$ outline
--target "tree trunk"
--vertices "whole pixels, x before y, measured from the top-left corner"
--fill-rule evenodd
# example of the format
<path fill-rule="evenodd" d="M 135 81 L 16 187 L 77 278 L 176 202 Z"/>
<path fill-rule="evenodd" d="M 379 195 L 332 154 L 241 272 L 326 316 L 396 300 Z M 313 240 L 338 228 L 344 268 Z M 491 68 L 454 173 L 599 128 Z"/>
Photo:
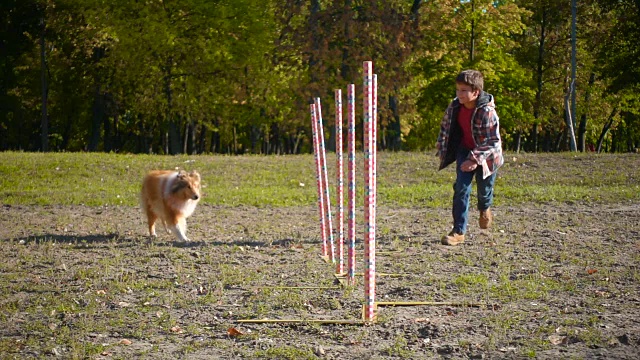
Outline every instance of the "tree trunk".
<path fill-rule="evenodd" d="M 300 143 L 304 137 L 304 132 L 302 131 L 298 131 L 295 142 L 293 147 L 292 154 L 297 154 L 299 153 L 299 149 Z"/>
<path fill-rule="evenodd" d="M 45 32 L 46 29 L 44 17 L 41 20 L 41 23 L 40 50 L 41 66 L 41 75 L 42 107 L 41 130 L 40 135 L 41 145 L 40 147 L 43 152 L 47 152 L 49 150 L 48 131 L 48 114 L 47 110 L 48 96 L 47 71 L 46 59 Z"/>
<path fill-rule="evenodd" d="M 273 154 L 277 154 L 280 155 L 281 153 L 281 136 L 280 127 L 278 123 L 277 122 L 273 122 L 271 126 L 270 132 L 271 136 L 271 141 L 270 139 L 271 147 L 269 153 Z"/>
<path fill-rule="evenodd" d="M 234 154 L 238 154 L 238 150 L 237 135 L 236 127 L 234 124 L 233 129 L 233 140 L 232 138 L 233 144 L 233 152 Z"/>
<path fill-rule="evenodd" d="M 546 31 L 548 8 L 545 6 L 542 11 L 542 18 L 540 38 L 538 49 L 537 70 L 537 88 L 535 96 L 534 111 L 534 115 L 535 121 L 533 126 L 531 139 L 532 143 L 532 151 L 537 153 L 538 143 L 538 127 L 540 115 L 540 111 L 543 86 L 543 71 L 544 55 L 545 53 L 544 48 L 546 37 Z"/>
<path fill-rule="evenodd" d="M 195 126 L 193 120 L 186 121 L 185 128 L 183 144 L 183 153 L 186 154 L 193 155 L 196 151 L 195 149 L 196 145 Z"/>
<path fill-rule="evenodd" d="M 104 130 L 103 139 L 103 151 L 108 153 L 112 151 L 112 144 L 111 125 L 109 116 L 104 115 L 106 116 L 103 116 L 103 132 Z"/>
<path fill-rule="evenodd" d="M 351 29 L 351 21 L 345 21 L 344 26 L 344 37 L 346 46 L 343 47 L 342 52 L 342 62 L 340 70 L 340 74 L 343 81 L 349 81 L 346 79 L 351 79 L 349 66 L 348 64 L 351 56 L 350 55 L 349 49 L 351 49 L 353 45 L 353 40 L 350 35 Z M 350 11 L 352 4 L 352 0 L 345 0 L 344 7 L 344 12 Z"/>
<path fill-rule="evenodd" d="M 471 25 L 470 49 L 469 59 L 470 63 L 473 63 L 475 56 L 474 58 L 475 46 L 475 20 L 472 20 Z M 475 5 L 474 0 L 471 0 L 472 14 L 472 18 L 475 11 Z"/>
<path fill-rule="evenodd" d="M 168 131 L 166 134 L 167 142 L 165 150 L 167 154 L 175 155 L 180 153 L 181 149 L 181 141 L 179 125 L 173 114 L 172 103 L 172 99 L 173 95 L 172 90 L 172 78 L 173 56 L 168 56 L 165 69 L 165 94 L 167 101 L 167 108 L 165 118 L 165 120 L 168 125 Z"/>
<path fill-rule="evenodd" d="M 561 151 L 566 150 L 566 142 L 567 136 L 566 138 L 567 130 L 566 126 L 564 130 L 559 132 L 557 136 L 556 145 L 555 143 L 554 151 L 557 152 Z"/>
<path fill-rule="evenodd" d="M 611 138 L 609 151 L 610 153 L 614 153 L 617 151 L 618 145 L 617 146 L 618 140 L 618 131 L 614 129 L 614 130 L 611 131 Z"/>
<path fill-rule="evenodd" d="M 318 14 L 320 11 L 320 0 L 311 0 L 310 12 L 310 16 L 308 17 L 311 40 L 313 47 L 312 47 L 316 52 L 320 47 L 320 37 L 318 29 L 319 28 L 318 19 Z M 310 82 L 312 89 L 316 86 L 319 80 L 318 78 L 316 66 L 319 62 L 318 57 L 313 51 L 309 57 L 308 63 L 310 71 Z M 313 97 L 317 97 L 321 95 L 317 91 L 311 95 Z"/>
<path fill-rule="evenodd" d="M 269 128 L 267 124 L 263 124 L 260 128 L 260 136 L 262 140 L 262 144 L 260 153 L 268 155 L 271 144 L 270 141 L 271 134 L 269 130 Z"/>
<path fill-rule="evenodd" d="M 258 142 L 260 138 L 260 128 L 255 125 L 252 124 L 248 126 L 248 127 L 250 139 L 250 150 L 252 154 L 258 153 L 257 152 Z M 234 139 L 235 137 L 235 132 L 234 134 Z"/>
<path fill-rule="evenodd" d="M 176 120 L 172 120 L 169 124 L 169 130 L 167 133 L 167 140 L 169 148 L 169 154 L 176 155 L 181 153 L 181 138 L 180 129 Z"/>
<path fill-rule="evenodd" d="M 592 72 L 590 76 L 588 86 L 585 95 L 585 107 L 584 105 L 585 110 L 581 116 L 581 119 L 579 124 L 578 135 L 578 141 L 579 151 L 583 152 L 586 151 L 586 137 L 587 115 L 588 111 L 585 111 L 588 109 L 590 100 L 590 92 L 593 85 L 595 81 L 595 73 Z"/>
<path fill-rule="evenodd" d="M 88 151 L 93 152 L 97 151 L 99 145 L 100 139 L 100 135 L 101 129 L 103 125 L 104 113 L 104 99 L 102 95 L 101 89 L 101 85 L 99 83 L 95 85 L 93 106 L 92 107 L 92 120 L 90 140 L 88 146 Z"/>
<path fill-rule="evenodd" d="M 74 114 L 70 114 L 69 116 L 68 114 L 68 119 L 65 124 L 62 135 L 62 140 L 60 146 L 57 150 L 61 150 L 63 151 L 68 150 L 67 148 L 72 135 L 72 131 L 74 118 Z"/>
<path fill-rule="evenodd" d="M 200 130 L 198 134 L 198 141 L 197 152 L 198 154 L 202 154 L 206 152 L 206 127 L 202 124 L 199 126 Z"/>
<path fill-rule="evenodd" d="M 399 111 L 398 106 L 398 101 L 395 95 L 389 95 L 389 107 L 392 113 L 392 119 L 389 124 L 387 132 L 387 137 L 386 141 L 389 149 L 395 151 L 401 150 L 401 127 Z"/>
<path fill-rule="evenodd" d="M 612 126 L 614 121 L 614 119 L 618 112 L 617 107 L 614 107 L 614 108 L 610 114 L 607 121 L 603 127 L 603 128 L 597 142 L 596 147 L 596 153 L 600 153 L 602 149 L 602 145 L 606 135 Z"/>
<path fill-rule="evenodd" d="M 113 128 L 114 132 L 113 145 L 113 149 L 117 152 L 121 150 L 121 139 L 118 125 L 119 121 L 119 116 L 118 111 L 115 111 L 113 115 Z"/>
<path fill-rule="evenodd" d="M 544 135 L 544 140 L 543 151 L 546 152 L 551 152 L 552 150 L 552 137 L 551 132 L 547 130 Z"/>
<path fill-rule="evenodd" d="M 188 122 L 189 121 L 187 121 L 184 126 L 184 135 L 182 143 L 182 153 L 185 154 L 189 154 L 189 134 L 190 126 Z"/>
<path fill-rule="evenodd" d="M 196 138 L 197 140 L 196 133 L 196 126 L 194 120 L 190 120 L 189 123 L 189 135 L 188 153 L 191 155 L 197 154 L 197 146 Z"/>
<path fill-rule="evenodd" d="M 577 9 L 576 0 L 571 0 L 572 17 L 571 28 L 571 77 L 570 98 L 571 102 L 570 107 L 570 111 L 572 123 L 571 130 L 574 130 L 576 126 L 577 115 L 576 108 L 576 73 L 577 69 L 576 58 L 577 51 L 576 42 L 576 31 L 577 13 Z M 576 150 L 575 134 L 572 134 L 573 138 L 572 137 L 573 143 L 572 151 Z"/>
<path fill-rule="evenodd" d="M 219 121 L 217 117 L 213 120 L 214 129 L 211 133 L 211 137 L 210 152 L 213 153 L 220 152 L 218 153 L 223 153 L 223 150 L 221 144 L 220 134 Z"/>
<path fill-rule="evenodd" d="M 573 119 L 574 115 L 572 112 L 570 101 L 571 95 L 573 92 L 574 84 L 575 83 L 571 82 L 564 100 L 566 121 L 567 137 L 569 141 L 570 151 L 575 152 L 576 150 L 576 141 L 574 129 L 574 125 Z"/>

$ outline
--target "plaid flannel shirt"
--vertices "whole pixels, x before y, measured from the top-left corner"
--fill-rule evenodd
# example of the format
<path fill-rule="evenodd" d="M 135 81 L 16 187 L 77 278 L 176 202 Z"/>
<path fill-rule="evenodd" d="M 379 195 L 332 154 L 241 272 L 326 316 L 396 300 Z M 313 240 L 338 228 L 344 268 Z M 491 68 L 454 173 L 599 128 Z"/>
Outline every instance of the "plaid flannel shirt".
<path fill-rule="evenodd" d="M 474 161 L 483 169 L 483 178 L 486 178 L 495 172 L 504 162 L 502 152 L 501 139 L 499 131 L 499 118 L 495 110 L 495 104 L 493 96 L 483 91 L 479 96 L 472 117 L 472 136 L 476 147 L 470 151 L 469 159 Z M 462 134 L 457 118 L 461 104 L 456 97 L 449 105 L 442 120 L 440 131 L 436 145 L 438 150 L 437 154 L 440 158 L 440 170 L 455 162 L 457 150 L 460 145 Z"/>

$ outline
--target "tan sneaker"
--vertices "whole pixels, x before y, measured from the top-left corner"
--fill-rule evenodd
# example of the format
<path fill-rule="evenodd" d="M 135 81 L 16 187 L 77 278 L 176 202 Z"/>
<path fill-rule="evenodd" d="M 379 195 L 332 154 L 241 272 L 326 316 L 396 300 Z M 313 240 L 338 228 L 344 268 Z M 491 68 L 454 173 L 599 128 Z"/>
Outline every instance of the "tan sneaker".
<path fill-rule="evenodd" d="M 464 242 L 465 235 L 463 234 L 459 234 L 453 231 L 450 232 L 450 233 L 442 238 L 441 243 L 444 245 L 455 246 L 460 244 Z"/>
<path fill-rule="evenodd" d="M 492 223 L 493 217 L 490 209 L 487 209 L 483 211 L 482 210 L 480 211 L 479 224 L 480 228 L 483 229 L 489 229 Z"/>

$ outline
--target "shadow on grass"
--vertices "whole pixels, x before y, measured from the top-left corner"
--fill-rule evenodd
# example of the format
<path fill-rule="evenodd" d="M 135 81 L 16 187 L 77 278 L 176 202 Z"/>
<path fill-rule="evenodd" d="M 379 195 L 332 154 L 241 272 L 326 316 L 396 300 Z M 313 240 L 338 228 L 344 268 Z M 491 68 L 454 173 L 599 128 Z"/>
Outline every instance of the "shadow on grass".
<path fill-rule="evenodd" d="M 287 248 L 296 246 L 298 244 L 319 244 L 319 242 L 315 240 L 310 240 L 304 241 L 296 240 L 289 238 L 275 240 L 271 241 L 249 240 L 242 240 L 229 242 L 215 241 L 208 242 L 206 241 L 203 243 L 206 245 L 221 246 L 227 246 L 231 245 L 235 246 L 252 247 L 283 247 Z"/>
<path fill-rule="evenodd" d="M 141 244 L 139 240 L 122 237 L 120 234 L 114 233 L 110 233 L 106 234 L 84 235 L 69 235 L 47 234 L 17 238 L 5 239 L 0 240 L 2 242 L 14 241 L 26 245 L 34 244 L 38 245 L 50 243 L 74 245 L 74 248 L 85 248 L 92 247 L 96 245 L 100 245 L 115 244 L 120 247 L 124 247 L 135 246 Z"/>
<path fill-rule="evenodd" d="M 298 244 L 319 244 L 318 241 L 301 241 L 288 238 L 271 241 L 246 240 L 229 242 L 217 241 L 185 241 L 169 240 L 165 241 L 161 240 L 151 240 L 147 237 L 125 237 L 117 233 L 110 233 L 106 234 L 80 235 L 45 234 L 41 235 L 6 239 L 0 239 L 0 242 L 9 242 L 14 241 L 26 245 L 34 244 L 38 245 L 52 243 L 71 245 L 77 249 L 83 249 L 99 247 L 106 245 L 121 247 L 148 246 L 186 248 L 201 248 L 213 246 L 217 247 L 226 246 L 261 247 L 280 247 L 285 248 L 294 247 Z"/>

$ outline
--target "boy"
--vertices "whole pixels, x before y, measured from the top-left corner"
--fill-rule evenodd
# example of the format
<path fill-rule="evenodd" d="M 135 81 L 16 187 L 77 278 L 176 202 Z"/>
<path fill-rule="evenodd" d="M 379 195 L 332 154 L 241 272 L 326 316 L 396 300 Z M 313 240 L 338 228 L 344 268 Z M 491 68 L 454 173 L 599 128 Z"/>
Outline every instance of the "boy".
<path fill-rule="evenodd" d="M 493 96 L 483 91 L 483 74 L 476 70 L 464 70 L 456 78 L 456 98 L 450 103 L 445 112 L 436 146 L 440 160 L 439 171 L 455 161 L 456 165 L 456 180 L 454 184 L 454 191 L 452 212 L 453 218 L 453 228 L 450 233 L 442 238 L 442 244 L 453 246 L 463 243 L 467 228 L 469 204 L 472 179 L 476 176 L 478 207 L 480 214 L 479 224 L 481 229 L 488 229 L 492 221 L 491 207 L 493 200 L 493 191 L 497 170 L 503 163 L 501 140 L 499 132 L 499 119 L 497 115 Z"/>

